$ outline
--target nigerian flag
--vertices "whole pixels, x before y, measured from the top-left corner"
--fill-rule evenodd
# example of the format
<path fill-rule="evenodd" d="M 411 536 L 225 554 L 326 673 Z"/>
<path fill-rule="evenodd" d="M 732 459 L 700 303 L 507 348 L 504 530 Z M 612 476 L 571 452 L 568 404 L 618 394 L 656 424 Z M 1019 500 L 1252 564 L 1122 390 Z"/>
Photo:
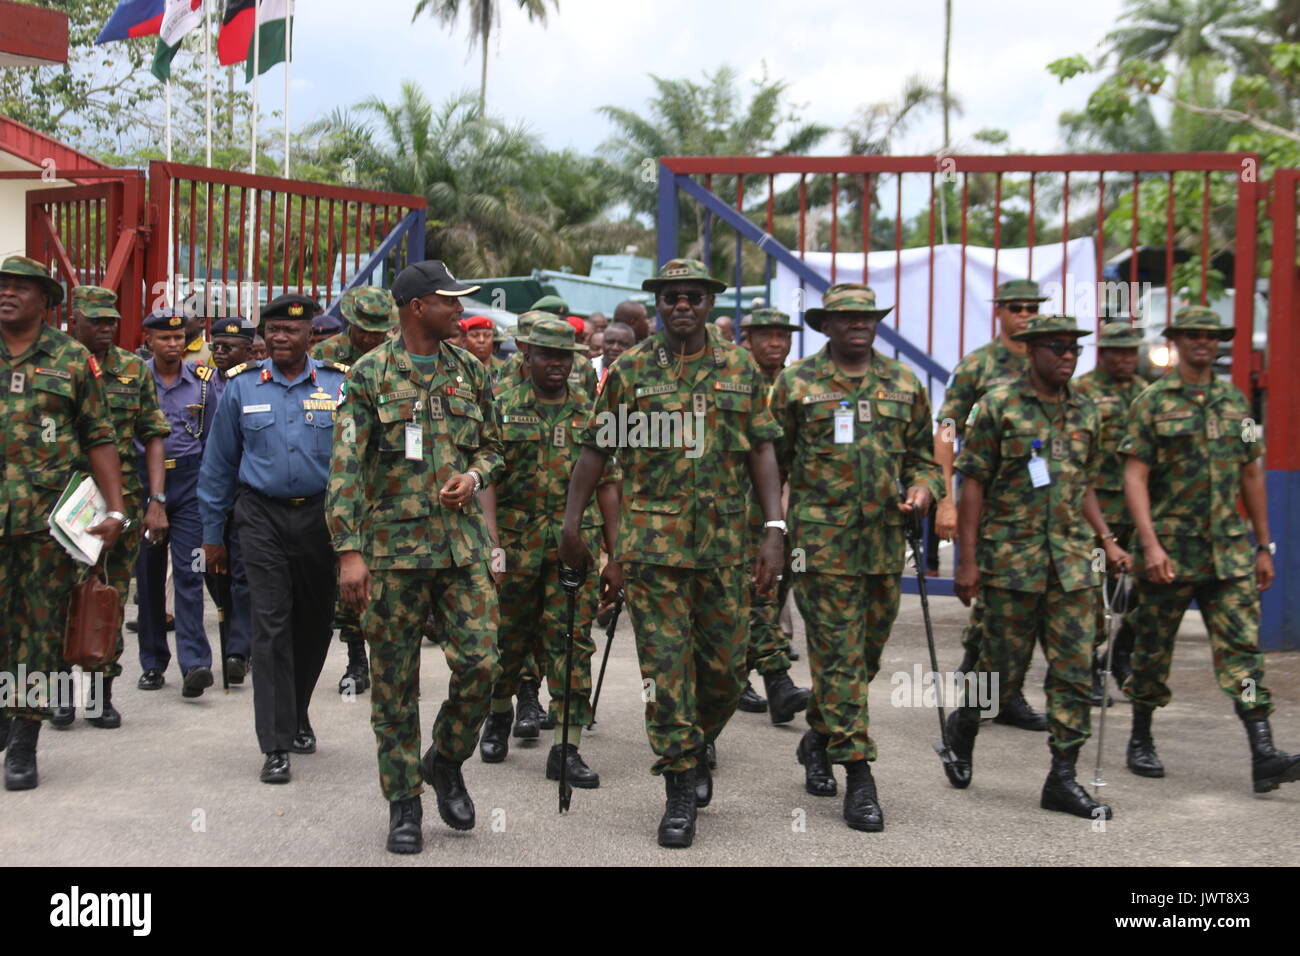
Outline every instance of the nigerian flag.
<path fill-rule="evenodd" d="M 291 34 L 292 0 L 262 0 L 258 5 L 258 31 L 260 38 L 257 61 L 257 74 L 264 73 L 273 66 L 286 60 L 287 39 Z M 254 43 L 258 41 L 258 37 L 252 37 L 249 44 L 246 65 L 246 82 L 252 80 L 254 73 Z"/>
<path fill-rule="evenodd" d="M 203 0 L 166 0 L 156 49 L 151 71 L 160 81 L 169 81 L 171 62 L 178 51 L 185 35 L 200 26 L 203 20 Z"/>

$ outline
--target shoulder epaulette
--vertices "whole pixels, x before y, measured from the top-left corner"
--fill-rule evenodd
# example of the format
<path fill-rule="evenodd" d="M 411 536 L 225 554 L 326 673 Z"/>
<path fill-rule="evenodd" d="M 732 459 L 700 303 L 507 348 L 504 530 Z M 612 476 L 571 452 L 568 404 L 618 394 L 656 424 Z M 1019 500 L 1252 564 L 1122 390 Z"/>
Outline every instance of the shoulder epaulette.
<path fill-rule="evenodd" d="M 208 381 L 215 374 L 216 370 L 210 366 L 197 364 L 193 366 L 195 374 L 203 381 Z"/>
<path fill-rule="evenodd" d="M 244 362 L 234 366 L 226 372 L 226 379 L 228 380 L 252 367 L 251 363 Z"/>
<path fill-rule="evenodd" d="M 339 371 L 345 374 L 349 373 L 352 366 L 331 360 L 319 360 L 323 367 Z"/>

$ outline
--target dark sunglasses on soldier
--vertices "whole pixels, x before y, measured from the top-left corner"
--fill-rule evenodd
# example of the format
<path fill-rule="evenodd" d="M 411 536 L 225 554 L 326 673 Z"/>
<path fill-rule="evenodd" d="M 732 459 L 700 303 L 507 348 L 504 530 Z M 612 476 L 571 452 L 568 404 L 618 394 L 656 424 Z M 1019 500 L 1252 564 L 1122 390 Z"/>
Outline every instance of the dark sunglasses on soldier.
<path fill-rule="evenodd" d="M 1058 357 L 1062 357 L 1068 353 L 1078 356 L 1081 352 L 1083 346 L 1076 341 L 1052 341 L 1048 342 L 1032 342 L 1034 346 L 1045 348 L 1049 350 Z"/>
<path fill-rule="evenodd" d="M 661 292 L 659 295 L 660 301 L 669 306 L 675 306 L 681 298 L 685 298 L 692 307 L 701 305 L 705 298 L 705 293 L 697 291 L 690 291 L 688 292 Z"/>
<path fill-rule="evenodd" d="M 1006 303 L 1002 306 L 1012 314 L 1020 314 L 1023 312 L 1031 315 L 1035 315 L 1039 313 L 1039 305 L 1035 303 Z"/>

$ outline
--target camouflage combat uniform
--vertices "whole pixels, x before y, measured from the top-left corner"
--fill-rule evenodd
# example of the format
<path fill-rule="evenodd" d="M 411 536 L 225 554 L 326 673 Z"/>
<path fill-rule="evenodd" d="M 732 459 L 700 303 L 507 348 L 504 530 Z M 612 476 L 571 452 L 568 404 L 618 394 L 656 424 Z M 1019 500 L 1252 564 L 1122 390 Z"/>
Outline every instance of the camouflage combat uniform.
<path fill-rule="evenodd" d="M 984 394 L 994 387 L 1016 383 L 1028 369 L 1027 356 L 1013 352 L 999 337 L 963 357 L 951 374 L 947 383 L 943 402 L 937 416 L 941 429 L 947 427 L 953 429 L 954 437 L 963 439 L 966 422 L 971 410 Z M 984 603 L 979 599 L 972 607 L 968 625 L 963 631 L 961 643 L 967 654 L 978 654 L 983 629 Z"/>
<path fill-rule="evenodd" d="M 485 520 L 473 496 L 462 511 L 448 511 L 439 503 L 438 490 L 455 474 L 475 470 L 486 486 L 501 466 L 499 431 L 484 369 L 468 353 L 442 343 L 430 373 L 421 372 L 398 335 L 360 358 L 349 374 L 336 418 L 326 512 L 336 552 L 360 551 L 370 571 L 372 599 L 360 621 L 371 651 L 372 725 L 377 739 L 381 789 L 391 803 L 421 793 L 418 710 L 421 627 L 431 612 L 447 638 L 446 653 L 453 678 L 432 730 L 433 743 L 440 755 L 459 764 L 473 752 L 497 674 L 498 603 L 488 566 L 491 547 Z M 408 425 L 419 427 L 421 460 L 406 458 Z"/>
<path fill-rule="evenodd" d="M 778 462 L 790 481 L 789 536 L 795 575 L 795 600 L 805 621 L 813 687 L 807 722 L 819 734 L 829 738 L 828 757 L 835 764 L 876 759 L 876 747 L 869 735 L 868 689 L 898 611 L 906 542 L 895 479 L 927 488 L 936 500 L 943 495 L 942 474 L 934 460 L 928 395 L 913 372 L 898 361 L 874 353 L 870 367 L 861 377 L 850 378 L 833 362 L 828 348 L 783 370 L 772 393 L 772 410 L 784 433 L 777 445 Z M 852 442 L 836 442 L 834 419 L 843 410 L 852 414 Z"/>
<path fill-rule="evenodd" d="M 1119 454 L 1133 456 L 1150 465 L 1148 484 L 1154 532 L 1176 570 L 1173 584 L 1157 584 L 1145 577 L 1141 548 L 1134 552 L 1136 606 L 1126 618 L 1136 633 L 1131 675 L 1124 686 L 1136 710 L 1163 707 L 1172 699 L 1168 681 L 1177 630 L 1190 601 L 1197 600 L 1209 634 L 1217 682 L 1245 720 L 1267 718 L 1272 710 L 1271 696 L 1263 683 L 1264 661 L 1257 642 L 1260 607 L 1255 576 L 1254 550 L 1247 535 L 1247 525 L 1236 509 L 1241 490 L 1241 467 L 1264 455 L 1263 441 L 1257 441 L 1245 396 L 1232 384 L 1215 378 L 1206 386 L 1187 386 L 1174 371 L 1150 386 L 1131 405 Z"/>
<path fill-rule="evenodd" d="M 789 541 L 787 537 L 786 556 L 781 579 L 772 593 L 764 595 L 751 585 L 750 600 L 749 629 L 750 638 L 747 652 L 746 672 L 757 671 L 761 676 L 789 672 L 791 644 L 790 638 L 780 626 L 780 613 L 788 598 L 794 580 L 789 568 Z M 765 534 L 765 519 L 757 490 L 751 487 L 748 503 L 748 539 L 751 545 L 751 553 L 755 556 Z M 764 376 L 766 382 L 765 399 L 769 401 L 779 372 L 770 379 Z"/>
<path fill-rule="evenodd" d="M 633 620 L 644 687 L 647 733 L 657 756 L 653 773 L 691 771 L 734 712 L 744 684 L 750 572 L 746 492 L 749 486 L 748 451 L 780 436 L 763 397 L 767 384 L 746 350 L 710 338 L 700 356 L 680 362 L 662 331 L 624 352 L 610 369 L 583 444 L 618 458 L 624 477 L 618 560 L 624 565 L 626 602 Z M 625 413 L 668 413 L 689 430 L 699 455 L 681 447 L 651 447 L 618 440 L 611 425 L 619 420 L 621 406 Z"/>
<path fill-rule="evenodd" d="M 346 330 L 344 332 L 334 335 L 314 346 L 309 352 L 310 356 L 325 361 L 330 361 L 340 365 L 351 366 L 363 355 L 352 342 Z"/>
<path fill-rule="evenodd" d="M 501 362 L 499 368 L 493 363 L 496 370 L 492 379 L 494 395 L 499 396 L 508 390 L 515 388 L 528 380 L 528 375 L 521 351 L 517 351 Z M 595 397 L 597 391 L 598 377 L 590 360 L 581 354 L 575 353 L 573 367 L 568 379 L 568 386 L 570 390 L 583 395 L 590 399 Z"/>
<path fill-rule="evenodd" d="M 494 699 L 507 701 L 517 693 L 522 668 L 539 636 L 550 696 L 549 713 L 557 723 L 562 720 L 564 695 L 566 596 L 559 580 L 558 547 L 570 477 L 581 449 L 578 440 L 587 429 L 591 414 L 590 401 L 571 391 L 561 403 L 544 403 L 538 398 L 531 382 L 526 382 L 498 397 L 504 465 L 495 485 L 499 545 L 504 553 L 504 575 L 499 588 L 500 620 L 498 651 L 501 674 L 493 690 Z M 584 725 L 590 720 L 591 658 L 595 648 L 590 634 L 600 582 L 593 576 L 578 595 L 574 628 L 573 674 L 570 686 L 570 726 Z M 592 554 L 599 554 L 602 520 L 594 498 L 583 517 L 583 537 Z M 620 480 L 618 468 L 612 462 L 602 475 L 601 484 Z"/>
<path fill-rule="evenodd" d="M 1094 534 L 1082 516 L 1083 500 L 1101 462 L 1096 438 L 1102 425 L 1096 407 L 1068 386 L 1057 404 L 1039 399 L 1027 373 L 1017 384 L 992 388 L 973 409 L 966 423 L 966 437 L 955 468 L 984 486 L 985 496 L 977 549 L 984 617 L 979 671 L 998 674 L 999 707 L 1005 706 L 1028 666 L 1037 637 L 1048 660 L 1047 682 L 1049 745 L 1055 755 L 1063 756 L 1082 747 L 1090 732 L 1091 661 L 1095 634 L 1094 604 L 1099 575 L 1094 569 Z M 1047 461 L 1052 481 L 1045 487 L 1033 488 L 1028 469 L 1038 443 L 1037 455 Z M 960 722 L 978 727 L 979 707 L 962 707 Z"/>
<path fill-rule="evenodd" d="M 73 338 L 45 323 L 33 344 L 21 356 L 10 356 L 7 345 L 0 339 L 0 412 L 3 416 L 3 446 L 4 480 L 0 484 L 0 590 L 5 603 L 0 613 L 0 671 L 15 676 L 20 665 L 29 673 L 52 675 L 61 668 L 64 628 L 71 589 L 81 568 L 49 532 L 48 517 L 75 471 L 87 470 L 85 453 L 92 447 L 115 443 L 116 435 L 102 384 L 104 373 L 89 351 Z M 48 701 L 29 699 L 9 713 L 37 721 L 49 716 Z"/>

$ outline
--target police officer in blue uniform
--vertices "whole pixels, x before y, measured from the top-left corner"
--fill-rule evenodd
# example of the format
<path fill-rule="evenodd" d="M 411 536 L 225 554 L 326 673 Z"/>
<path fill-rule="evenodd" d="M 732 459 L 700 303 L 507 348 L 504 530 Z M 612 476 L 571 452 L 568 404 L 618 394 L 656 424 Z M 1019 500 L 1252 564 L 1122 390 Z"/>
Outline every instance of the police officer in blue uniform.
<path fill-rule="evenodd" d="M 224 543 L 228 554 L 228 574 L 215 574 L 209 569 L 205 576 L 208 592 L 218 609 L 219 626 L 223 634 L 225 674 L 230 684 L 242 685 L 248 671 L 252 642 L 251 606 L 248 585 L 238 541 L 227 521 Z M 213 362 L 218 374 L 213 380 L 219 404 L 230 370 L 249 361 L 255 329 L 247 319 L 236 316 L 213 321 L 211 328 Z"/>
<path fill-rule="evenodd" d="M 334 411 L 348 367 L 308 356 L 313 316 L 320 308 L 307 296 L 287 294 L 272 300 L 261 312 L 269 358 L 257 363 L 231 368 L 199 479 L 204 547 L 209 568 L 220 573 L 226 568 L 225 528 L 230 513 L 250 583 L 253 628 L 252 667 L 256 735 L 265 758 L 260 778 L 265 783 L 287 783 L 290 778 L 289 752 L 313 753 L 317 744 L 307 711 L 329 647 L 335 602 L 336 562 L 324 516 L 324 500 L 333 439 Z"/>
<path fill-rule="evenodd" d="M 171 658 L 164 620 L 166 561 L 171 552 L 177 655 L 183 676 L 182 697 L 195 698 L 213 684 L 211 648 L 203 624 L 202 530 L 197 499 L 197 483 L 204 445 L 216 412 L 215 369 L 183 360 L 186 347 L 185 315 L 180 310 L 167 308 L 151 312 L 143 323 L 153 357 L 145 362 L 155 382 L 160 408 L 171 426 L 171 434 L 164 439 L 165 493 L 149 496 L 165 506 L 169 525 L 168 539 L 160 541 L 147 536 L 136 565 L 140 610 L 138 636 L 143 673 L 137 685 L 143 690 L 159 690 L 165 683 L 164 674 Z M 136 442 L 136 452 L 143 456 L 143 446 Z M 147 476 L 142 473 L 142 484 L 148 488 Z"/>

